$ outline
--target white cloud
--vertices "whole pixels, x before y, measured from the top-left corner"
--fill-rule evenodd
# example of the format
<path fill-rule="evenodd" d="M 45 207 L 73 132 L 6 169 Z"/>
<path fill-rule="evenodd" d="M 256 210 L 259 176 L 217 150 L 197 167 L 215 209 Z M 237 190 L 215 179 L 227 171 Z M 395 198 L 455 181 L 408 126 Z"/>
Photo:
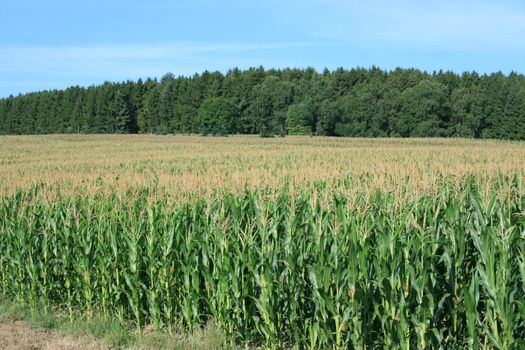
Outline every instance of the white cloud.
<path fill-rule="evenodd" d="M 46 46 L 14 47 L 0 47 L 0 68 L 16 62 L 20 63 L 29 62 L 33 63 L 44 62 L 49 62 L 55 60 L 132 60 L 139 59 L 143 60 L 154 59 L 160 59 L 181 58 L 188 57 L 194 54 L 215 52 L 229 53 L 287 48 L 303 46 L 299 44 L 228 44 L 194 45 L 183 43 L 171 43 L 157 44 L 119 45 L 113 45 L 109 44 L 99 45 L 77 46 Z"/>
<path fill-rule="evenodd" d="M 228 61 L 228 68 L 238 65 L 249 56 L 268 56 L 261 53 L 271 50 L 282 50 L 307 46 L 299 43 L 280 44 L 229 44 L 195 45 L 184 43 L 154 43 L 156 44 L 118 45 L 109 44 L 82 46 L 66 46 L 0 47 L 0 73 L 6 75 L 53 76 L 72 81 L 88 78 L 93 81 L 100 80 L 118 80 L 130 78 L 161 76 L 170 70 L 176 74 L 189 75 L 207 69 L 212 70 L 224 68 L 220 62 Z M 253 65 L 257 65 L 269 60 L 257 59 L 253 61 Z"/>
<path fill-rule="evenodd" d="M 459 0 L 424 1 L 412 0 L 399 1 L 379 0 L 358 1 L 340 0 L 305 0 L 305 6 L 295 6 L 296 17 L 277 15 L 279 20 L 291 26 L 300 27 L 315 38 L 343 42 L 367 42 L 371 45 L 385 44 L 402 45 L 425 49 L 446 49 L 464 51 L 525 50 L 525 42 L 522 38 L 525 31 L 525 4 L 519 1 Z M 290 11 L 280 11 L 285 13 Z"/>
<path fill-rule="evenodd" d="M 496 49 L 516 49 L 525 48 L 525 43 L 522 39 L 522 34 L 525 30 L 525 14 L 523 10 L 510 3 L 500 2 L 473 1 L 461 2 L 445 2 L 428 6 L 417 6 L 407 7 L 388 12 L 382 10 L 381 15 L 388 20 L 384 30 L 376 30 L 374 34 L 385 39 L 410 44 L 440 48 L 449 48 L 457 50 L 469 50 L 492 51 Z"/>
<path fill-rule="evenodd" d="M 244 43 L 206 44 L 172 43 L 153 43 L 149 44 L 108 44 L 77 46 L 40 46 L 0 47 L 0 74 L 2 78 L 0 89 L 4 89 L 9 93 L 14 93 L 54 87 L 66 87 L 70 85 L 88 85 L 105 81 L 117 81 L 149 77 L 160 77 L 169 71 L 177 75 L 189 75 L 206 70 L 224 70 L 235 66 L 245 67 L 263 64 L 273 66 L 278 59 L 268 58 L 278 55 L 268 55 L 268 51 L 275 50 L 282 51 L 288 49 L 305 47 L 309 45 L 298 43 Z"/>

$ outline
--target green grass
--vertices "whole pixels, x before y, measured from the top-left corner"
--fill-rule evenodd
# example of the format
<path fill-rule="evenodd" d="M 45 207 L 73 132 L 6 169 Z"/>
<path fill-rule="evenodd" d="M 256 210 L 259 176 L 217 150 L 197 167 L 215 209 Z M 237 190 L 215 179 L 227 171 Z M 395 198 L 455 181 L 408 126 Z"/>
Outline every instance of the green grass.
<path fill-rule="evenodd" d="M 111 349 L 138 349 L 193 350 L 202 349 L 206 350 L 225 349 L 225 339 L 223 333 L 212 323 L 196 329 L 191 334 L 182 329 L 178 329 L 172 334 L 150 330 L 147 334 L 139 336 L 135 330 L 116 319 L 97 316 L 87 319 L 81 316 L 70 319 L 66 317 L 60 312 L 47 310 L 42 307 L 33 307 L 0 300 L 0 321 L 7 320 L 7 321 L 20 320 L 27 322 L 30 326 L 75 336 L 89 336 L 105 344 Z"/>
<path fill-rule="evenodd" d="M 267 348 L 377 348 L 394 349 L 433 348 L 518 349 L 525 346 L 525 200 L 521 176 L 499 178 L 492 196 L 482 197 L 473 178 L 467 179 L 459 186 L 443 180 L 438 193 L 423 194 L 409 201 L 398 201 L 392 193 L 377 191 L 368 196 L 342 194 L 321 183 L 299 191 L 289 192 L 285 187 L 275 196 L 261 190 L 235 195 L 223 195 L 170 206 L 161 199 L 155 201 L 141 196 L 131 198 L 63 195 L 49 201 L 30 191 L 3 198 L 0 205 L 0 292 L 4 299 L 33 308 L 43 304 L 44 315 L 58 308 L 73 323 L 79 313 L 86 321 L 85 330 L 103 339 L 115 335 L 114 343 L 119 344 L 121 323 L 135 330 L 138 338 L 147 337 L 152 328 L 157 334 L 198 333 L 213 321 L 226 337 L 207 334 L 204 338 L 221 339 L 224 345 L 259 346 Z M 96 319 L 117 320 L 108 324 L 88 323 Z M 150 341 L 162 347 L 162 338 L 149 337 Z"/>
<path fill-rule="evenodd" d="M 81 317 L 69 319 L 59 312 L 54 312 L 38 306 L 32 307 L 3 300 L 0 303 L 0 319 L 13 320 L 22 320 L 34 327 L 41 328 L 50 331 L 57 331 L 79 336 L 88 335 L 100 340 L 112 347 L 129 347 L 138 344 L 138 338 L 128 329 L 121 323 L 113 319 L 105 319 L 98 317 L 87 319 Z"/>

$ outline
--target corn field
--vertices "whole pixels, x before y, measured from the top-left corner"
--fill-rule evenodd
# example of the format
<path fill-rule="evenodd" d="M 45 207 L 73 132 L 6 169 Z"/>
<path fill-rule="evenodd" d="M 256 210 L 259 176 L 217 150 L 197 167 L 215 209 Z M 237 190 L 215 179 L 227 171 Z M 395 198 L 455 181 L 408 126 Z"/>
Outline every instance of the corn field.
<path fill-rule="evenodd" d="M 486 187 L 473 175 L 460 182 L 444 179 L 438 180 L 438 190 L 400 201 L 394 193 L 385 190 L 342 192 L 321 181 L 292 191 L 285 185 L 273 192 L 262 188 L 235 193 L 221 192 L 211 196 L 168 205 L 162 198 L 155 200 L 147 189 L 129 196 L 57 194 L 52 200 L 40 195 L 40 185 L 2 197 L 0 204 L 0 291 L 3 298 L 32 306 L 43 304 L 45 308 L 65 310 L 70 317 L 99 315 L 118 318 L 141 330 L 148 326 L 169 331 L 177 324 L 191 330 L 213 319 L 227 335 L 231 344 L 270 348 L 424 349 L 428 348 L 477 349 L 522 349 L 525 345 L 525 202 L 522 175 L 503 176 L 492 182 L 492 193 L 480 190 Z"/>
<path fill-rule="evenodd" d="M 349 187 L 343 182 L 352 181 L 350 195 L 357 190 L 370 194 L 377 189 L 387 192 L 393 192 L 400 201 L 415 194 L 426 193 L 436 187 L 436 179 L 449 176 L 458 179 L 473 175 L 480 179 L 479 186 L 488 186 L 501 175 L 511 175 L 525 171 L 525 143 L 485 140 L 437 139 L 356 139 L 325 137 L 293 137 L 266 139 L 255 137 L 237 136 L 224 138 L 175 136 L 125 135 L 50 135 L 46 136 L 0 136 L 0 196 L 11 195 L 17 190 L 28 190 L 35 182 L 44 184 L 43 190 L 51 198 L 58 192 L 76 194 L 81 191 L 88 195 L 93 192 L 103 191 L 106 195 L 123 194 L 146 187 L 161 187 L 160 196 L 168 202 L 184 202 L 189 197 L 206 197 L 221 189 L 240 194 L 246 189 L 273 188 L 279 190 L 286 178 L 298 189 L 317 181 L 329 182 L 331 186 L 344 193 Z"/>

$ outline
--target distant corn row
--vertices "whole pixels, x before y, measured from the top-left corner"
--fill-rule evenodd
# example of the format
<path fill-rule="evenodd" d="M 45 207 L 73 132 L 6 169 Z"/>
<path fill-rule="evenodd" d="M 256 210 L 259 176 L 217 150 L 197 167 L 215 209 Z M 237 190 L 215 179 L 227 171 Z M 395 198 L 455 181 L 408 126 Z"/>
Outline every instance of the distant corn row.
<path fill-rule="evenodd" d="M 4 298 L 36 306 L 42 303 L 48 308 L 60 308 L 74 317 L 80 313 L 89 317 L 100 314 L 130 322 L 140 330 L 149 325 L 165 329 L 181 324 L 191 329 L 214 319 L 234 342 L 273 348 L 301 348 L 402 349 L 427 348 L 518 349 L 525 347 L 525 198 L 521 176 L 506 179 L 506 195 L 481 199 L 474 179 L 467 179 L 461 187 L 443 184 L 441 192 L 400 203 L 393 195 L 378 191 L 368 197 L 342 195 L 319 186 L 300 191 L 289 192 L 283 189 L 279 196 L 270 199 L 258 191 L 167 206 L 164 201 L 150 201 L 143 197 L 134 198 L 131 203 L 114 196 L 102 198 L 65 195 L 52 201 L 42 200 L 34 190 L 3 198 L 0 207 L 0 290 Z"/>
<path fill-rule="evenodd" d="M 77 195 L 79 189 L 91 192 L 104 191 L 108 194 L 123 193 L 142 187 L 163 188 L 178 201 L 193 195 L 204 196 L 221 189 L 239 193 L 246 188 L 281 188 L 284 179 L 288 179 L 299 188 L 317 181 L 336 182 L 345 178 L 351 180 L 353 191 L 380 188 L 394 193 L 400 184 L 408 187 L 407 192 L 418 194 L 434 187 L 436 178 L 450 176 L 460 178 L 473 174 L 485 183 L 499 177 L 525 171 L 525 142 L 517 142 L 446 139 L 359 139 L 316 137 L 267 138 L 238 136 L 225 138 L 172 136 L 122 135 L 42 135 L 0 137 L 0 196 L 11 195 L 17 190 L 28 190 L 34 182 L 46 183 L 50 197 L 57 191 Z M 398 199 L 403 193 L 396 193 Z"/>

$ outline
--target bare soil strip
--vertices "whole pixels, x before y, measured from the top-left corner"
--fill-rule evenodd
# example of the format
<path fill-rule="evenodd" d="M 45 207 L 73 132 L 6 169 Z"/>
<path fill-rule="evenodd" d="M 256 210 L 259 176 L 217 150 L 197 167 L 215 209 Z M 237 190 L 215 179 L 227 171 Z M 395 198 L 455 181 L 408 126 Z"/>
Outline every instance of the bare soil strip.
<path fill-rule="evenodd" d="M 0 319 L 0 349 L 9 350 L 96 350 L 109 349 L 109 347 L 92 338 L 83 336 L 81 337 L 66 335 L 56 331 L 49 331 L 39 328 L 32 327 L 25 322 L 18 320 Z"/>

